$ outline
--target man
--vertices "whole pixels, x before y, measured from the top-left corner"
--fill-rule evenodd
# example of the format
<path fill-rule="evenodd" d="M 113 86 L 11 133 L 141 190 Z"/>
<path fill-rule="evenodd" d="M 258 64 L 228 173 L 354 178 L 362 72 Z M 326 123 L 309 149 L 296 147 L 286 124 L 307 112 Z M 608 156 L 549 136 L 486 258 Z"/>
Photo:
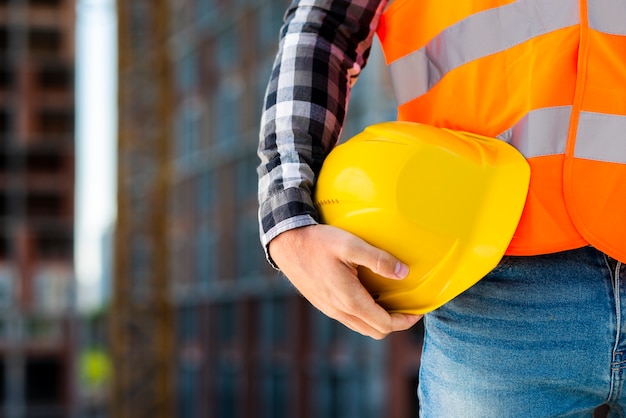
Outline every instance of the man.
<path fill-rule="evenodd" d="M 428 417 L 590 417 L 599 405 L 609 404 L 612 416 L 624 416 L 622 386 L 626 332 L 626 294 L 621 283 L 626 277 L 621 262 L 626 260 L 626 6 L 621 1 L 533 0 L 420 1 L 398 0 L 389 6 L 381 0 L 338 1 L 304 0 L 288 8 L 279 51 L 267 94 L 261 129 L 259 183 L 261 235 L 270 259 L 315 307 L 354 330 L 377 339 L 414 325 L 420 317 L 388 313 L 375 303 L 358 281 L 356 266 L 363 266 L 391 279 L 402 280 L 409 270 L 402 261 L 346 232 L 319 223 L 311 196 L 321 164 L 339 136 L 347 107 L 350 88 L 365 65 L 375 31 L 381 40 L 399 102 L 398 118 L 505 139 L 521 151 L 531 165 L 531 186 L 521 222 L 502 263 L 475 286 L 424 318 L 426 331 L 419 388 L 421 415 Z"/>

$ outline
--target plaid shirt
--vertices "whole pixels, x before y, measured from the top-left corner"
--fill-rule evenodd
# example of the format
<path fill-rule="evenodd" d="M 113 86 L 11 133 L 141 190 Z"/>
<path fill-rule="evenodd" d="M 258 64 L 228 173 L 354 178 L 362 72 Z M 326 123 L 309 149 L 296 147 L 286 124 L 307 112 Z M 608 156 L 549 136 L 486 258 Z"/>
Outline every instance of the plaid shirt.
<path fill-rule="evenodd" d="M 258 153 L 261 161 L 258 168 L 259 182 L 259 218 L 261 241 L 266 250 L 269 242 L 280 233 L 294 228 L 318 223 L 319 217 L 312 200 L 312 192 L 323 160 L 338 140 L 345 117 L 350 89 L 367 61 L 373 35 L 387 0 L 302 0 L 290 6 L 286 13 L 277 56 L 267 90 L 261 123 Z"/>

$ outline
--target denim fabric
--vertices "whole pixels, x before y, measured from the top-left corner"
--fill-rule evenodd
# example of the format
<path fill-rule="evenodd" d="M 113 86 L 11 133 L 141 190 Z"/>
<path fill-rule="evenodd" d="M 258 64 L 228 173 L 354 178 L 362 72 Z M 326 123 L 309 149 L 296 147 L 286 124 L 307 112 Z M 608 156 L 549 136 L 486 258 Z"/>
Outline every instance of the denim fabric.
<path fill-rule="evenodd" d="M 594 409 L 603 404 L 611 405 L 610 417 L 624 417 L 626 401 L 623 392 L 624 369 L 626 362 L 626 268 L 593 248 L 586 247 L 554 254 L 530 257 L 505 257 L 498 267 L 476 285 L 444 306 L 425 316 L 425 336 L 419 385 L 420 416 L 427 418 L 592 417 Z"/>

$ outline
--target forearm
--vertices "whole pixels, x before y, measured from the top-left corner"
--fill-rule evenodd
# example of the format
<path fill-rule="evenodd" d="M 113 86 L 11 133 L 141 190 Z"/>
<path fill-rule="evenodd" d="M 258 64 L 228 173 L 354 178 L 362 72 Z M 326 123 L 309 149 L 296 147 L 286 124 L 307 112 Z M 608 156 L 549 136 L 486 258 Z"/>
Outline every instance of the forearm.
<path fill-rule="evenodd" d="M 373 34 L 386 0 L 330 1 L 305 0 L 289 8 L 281 34 L 279 49 L 267 90 L 261 125 L 259 149 L 259 191 L 261 239 L 265 247 L 272 238 L 286 230 L 316 223 L 319 217 L 312 201 L 312 194 L 317 175 L 324 159 L 339 137 L 346 113 L 350 89 L 367 61 Z"/>

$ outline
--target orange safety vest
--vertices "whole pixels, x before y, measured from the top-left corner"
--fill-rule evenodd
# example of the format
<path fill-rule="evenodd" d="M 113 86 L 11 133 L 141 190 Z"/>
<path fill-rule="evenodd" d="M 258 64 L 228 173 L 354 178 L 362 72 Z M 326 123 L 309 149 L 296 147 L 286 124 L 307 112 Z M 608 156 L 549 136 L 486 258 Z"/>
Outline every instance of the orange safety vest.
<path fill-rule="evenodd" d="M 531 184 L 523 215 L 507 253 L 511 255 L 533 255 L 577 248 L 589 244 L 626 263 L 626 3 L 622 0 L 437 0 L 429 1 L 397 0 L 383 13 L 377 33 L 381 41 L 399 106 L 398 118 L 497 137 L 512 144 L 527 158 L 531 167 Z"/>

